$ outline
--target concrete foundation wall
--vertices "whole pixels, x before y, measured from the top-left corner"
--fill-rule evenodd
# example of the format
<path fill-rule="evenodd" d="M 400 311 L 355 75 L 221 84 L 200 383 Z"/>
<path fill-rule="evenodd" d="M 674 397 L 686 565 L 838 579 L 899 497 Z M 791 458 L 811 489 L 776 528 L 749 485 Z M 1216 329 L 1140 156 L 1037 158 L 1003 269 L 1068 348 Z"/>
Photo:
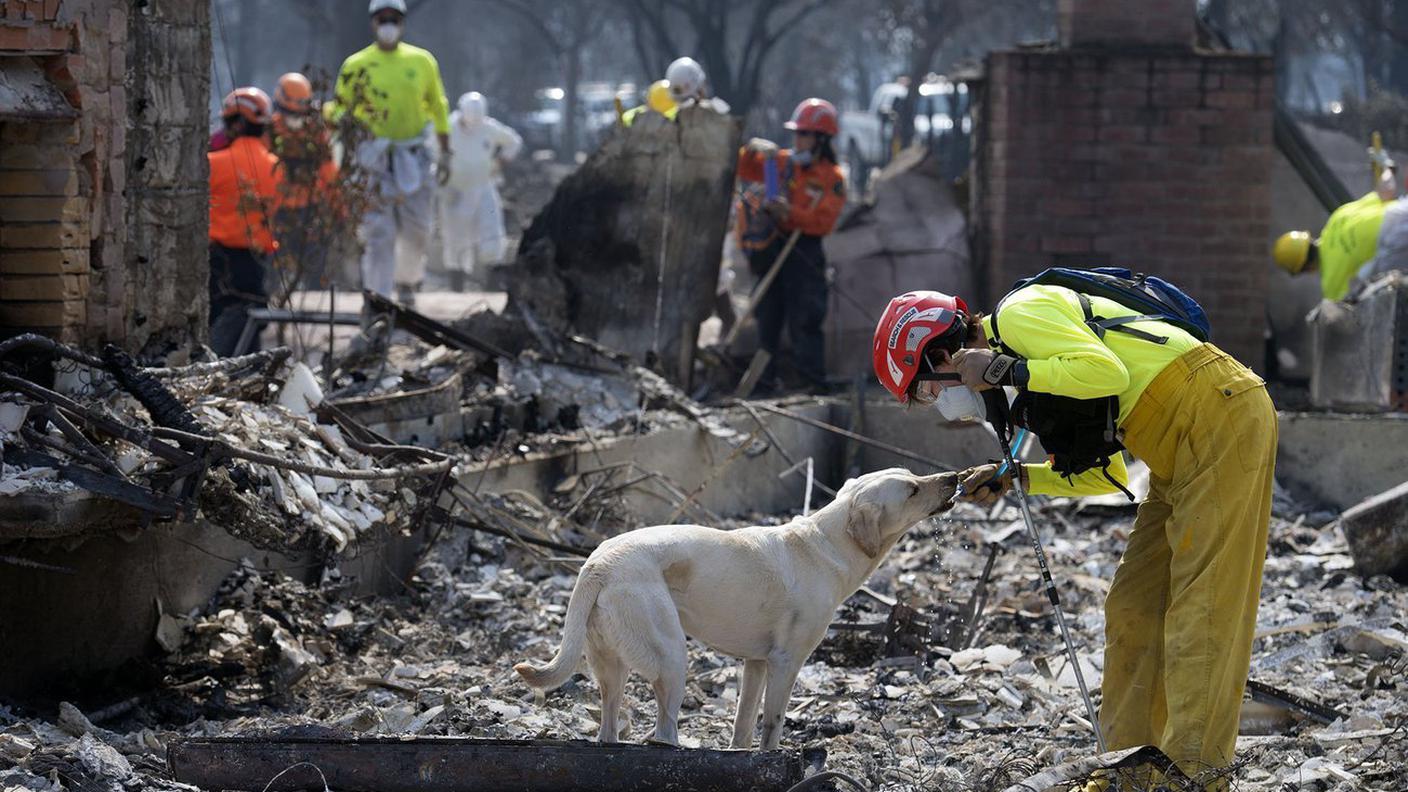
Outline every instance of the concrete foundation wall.
<path fill-rule="evenodd" d="M 1328 413 L 1281 413 L 1276 478 L 1294 494 L 1309 498 L 1336 509 L 1345 509 L 1408 480 L 1408 414 L 1368 416 Z"/>

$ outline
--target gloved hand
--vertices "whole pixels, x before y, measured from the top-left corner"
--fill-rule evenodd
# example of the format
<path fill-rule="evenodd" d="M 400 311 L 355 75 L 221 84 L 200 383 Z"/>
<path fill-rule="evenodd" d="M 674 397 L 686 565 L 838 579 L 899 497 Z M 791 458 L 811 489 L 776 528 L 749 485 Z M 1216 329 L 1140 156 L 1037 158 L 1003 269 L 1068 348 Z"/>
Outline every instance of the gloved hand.
<path fill-rule="evenodd" d="M 776 143 L 762 138 L 755 137 L 750 139 L 744 146 L 745 151 L 762 155 L 764 158 L 771 159 L 777 155 L 779 148 Z"/>
<path fill-rule="evenodd" d="M 789 202 L 781 198 L 775 198 L 765 204 L 764 209 L 777 223 L 785 223 L 790 215 L 791 208 Z"/>
<path fill-rule="evenodd" d="M 442 186 L 448 184 L 451 173 L 450 166 L 447 158 L 443 158 L 438 162 L 436 171 L 438 184 Z"/>
<path fill-rule="evenodd" d="M 1011 385 L 1026 386 L 1026 372 L 1025 363 L 1014 356 L 1003 354 L 997 354 L 987 349 L 960 349 L 951 357 L 964 385 L 977 392 L 996 387 Z"/>
<path fill-rule="evenodd" d="M 994 387 L 984 379 L 984 374 L 996 355 L 991 350 L 983 349 L 965 349 L 957 350 L 952 357 L 952 362 L 961 378 L 962 384 L 974 391 L 980 392 Z"/>
<path fill-rule="evenodd" d="M 1012 486 L 1012 474 L 1010 470 L 1003 473 L 1001 477 L 994 479 L 1001 464 L 993 463 L 972 467 L 960 473 L 960 482 L 964 492 L 961 499 L 984 506 L 990 506 L 998 501 Z M 985 485 L 995 479 L 998 485 L 995 489 Z M 1023 476 L 1023 485 L 1026 485 L 1025 470 L 1018 466 Z"/>

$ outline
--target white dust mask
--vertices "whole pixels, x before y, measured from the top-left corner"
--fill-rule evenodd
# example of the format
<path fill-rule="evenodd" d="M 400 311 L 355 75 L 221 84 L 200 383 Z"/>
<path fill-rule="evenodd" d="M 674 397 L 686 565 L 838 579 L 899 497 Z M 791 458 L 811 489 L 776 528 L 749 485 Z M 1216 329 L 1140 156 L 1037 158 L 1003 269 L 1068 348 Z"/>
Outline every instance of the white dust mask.
<path fill-rule="evenodd" d="M 935 407 L 946 420 L 951 422 L 974 421 L 980 422 L 986 419 L 986 409 L 983 399 L 968 387 L 957 385 L 943 388 L 935 402 Z"/>
<path fill-rule="evenodd" d="M 400 25 L 393 23 L 384 23 L 379 25 L 376 30 L 376 35 L 378 42 L 384 46 L 390 46 L 398 43 L 401 36 L 402 29 Z"/>

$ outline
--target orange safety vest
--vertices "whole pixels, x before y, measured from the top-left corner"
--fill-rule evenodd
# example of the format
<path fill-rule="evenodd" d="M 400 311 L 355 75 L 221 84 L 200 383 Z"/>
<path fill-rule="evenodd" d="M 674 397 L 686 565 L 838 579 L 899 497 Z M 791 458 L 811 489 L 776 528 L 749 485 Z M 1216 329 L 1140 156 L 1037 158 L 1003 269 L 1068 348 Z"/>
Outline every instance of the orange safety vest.
<path fill-rule="evenodd" d="M 210 170 L 210 212 L 209 241 L 231 248 L 251 249 L 264 253 L 273 252 L 277 246 L 268 225 L 278 205 L 281 177 L 277 170 L 278 160 L 258 137 L 243 136 L 234 140 L 227 148 L 207 153 Z"/>
<path fill-rule="evenodd" d="M 316 199 L 329 202 L 338 173 L 337 164 L 333 161 L 331 147 L 326 130 L 318 128 L 294 130 L 284 127 L 276 115 L 270 148 L 279 159 L 279 168 L 284 182 L 280 208 L 291 209 L 303 208 Z"/>
<path fill-rule="evenodd" d="M 779 188 L 789 200 L 790 212 L 786 222 L 779 225 L 763 210 L 766 198 L 764 193 L 765 157 L 757 152 L 740 151 L 736 175 L 740 183 L 739 218 L 738 231 L 741 245 L 746 251 L 764 249 L 781 234 L 799 230 L 805 235 L 824 236 L 831 232 L 845 204 L 845 187 L 844 178 L 838 166 L 828 161 L 816 160 L 804 167 L 795 167 L 792 150 L 784 149 L 777 153 Z"/>

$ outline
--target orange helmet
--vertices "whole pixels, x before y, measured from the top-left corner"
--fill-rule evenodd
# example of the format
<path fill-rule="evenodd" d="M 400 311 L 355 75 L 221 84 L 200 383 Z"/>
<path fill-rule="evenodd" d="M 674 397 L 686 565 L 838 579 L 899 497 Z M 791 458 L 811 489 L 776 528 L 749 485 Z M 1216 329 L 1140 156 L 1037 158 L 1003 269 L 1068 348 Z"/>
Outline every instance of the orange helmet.
<path fill-rule="evenodd" d="M 296 113 L 305 113 L 311 111 L 313 94 L 311 83 L 307 77 L 299 73 L 291 72 L 279 77 L 273 97 L 274 103 L 280 111 Z"/>
<path fill-rule="evenodd" d="M 835 136 L 839 130 L 837 110 L 834 105 L 825 100 L 817 98 L 809 98 L 800 103 L 796 108 L 790 120 L 784 124 L 785 128 L 796 131 L 803 131 Z"/>
<path fill-rule="evenodd" d="M 258 124 L 267 124 L 271 120 L 272 104 L 268 94 L 256 87 L 242 87 L 236 89 L 227 95 L 222 104 L 221 117 L 227 119 L 237 115 L 242 117 L 248 122 Z"/>

